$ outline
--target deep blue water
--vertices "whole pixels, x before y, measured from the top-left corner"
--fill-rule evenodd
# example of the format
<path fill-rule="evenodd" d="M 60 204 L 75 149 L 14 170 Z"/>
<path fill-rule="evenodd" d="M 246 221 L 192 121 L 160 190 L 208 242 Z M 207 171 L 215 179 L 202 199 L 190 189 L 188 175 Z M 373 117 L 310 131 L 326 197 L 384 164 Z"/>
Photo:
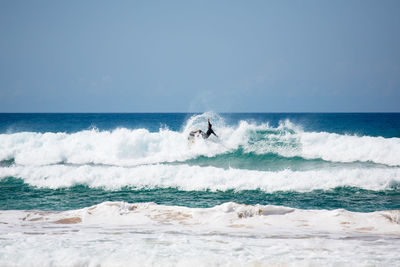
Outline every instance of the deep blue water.
<path fill-rule="evenodd" d="M 152 132 L 156 132 L 161 128 L 166 126 L 170 129 L 176 131 L 180 130 L 185 121 L 194 114 L 192 113 L 0 113 L 0 133 L 10 133 L 27 131 L 38 132 L 65 132 L 70 133 L 93 128 L 95 127 L 100 130 L 112 130 L 118 128 L 125 128 L 132 129 L 145 128 Z M 252 121 L 260 123 L 267 122 L 272 126 L 277 126 L 281 121 L 288 120 L 298 125 L 301 125 L 305 131 L 322 131 L 341 134 L 349 134 L 375 136 L 380 136 L 388 138 L 393 137 L 400 137 L 400 113 L 222 113 L 221 116 L 225 119 L 228 124 L 235 124 L 241 120 Z"/>

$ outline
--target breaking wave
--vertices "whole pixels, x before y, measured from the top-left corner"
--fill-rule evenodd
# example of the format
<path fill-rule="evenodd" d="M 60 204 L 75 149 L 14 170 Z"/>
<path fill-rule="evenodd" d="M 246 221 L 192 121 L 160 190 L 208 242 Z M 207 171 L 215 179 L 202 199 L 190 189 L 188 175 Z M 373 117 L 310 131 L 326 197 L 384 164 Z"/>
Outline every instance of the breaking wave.
<path fill-rule="evenodd" d="M 201 156 L 210 157 L 242 150 L 246 153 L 253 153 L 259 155 L 274 154 L 284 157 L 300 157 L 306 160 L 311 159 L 320 159 L 333 162 L 370 162 L 392 166 L 400 166 L 400 138 L 389 138 L 365 136 L 345 135 L 323 132 L 305 132 L 299 126 L 287 121 L 282 122 L 278 127 L 272 127 L 267 124 L 258 124 L 246 121 L 241 121 L 235 126 L 226 125 L 223 119 L 212 113 L 193 116 L 187 120 L 181 131 L 173 131 L 166 128 L 161 129 L 157 132 L 151 132 L 146 129 L 134 129 L 119 128 L 112 131 L 86 130 L 74 133 L 50 133 L 22 132 L 10 134 L 0 134 L 0 161 L 14 159 L 15 164 L 24 165 L 44 165 L 61 163 L 82 164 L 108 164 L 120 166 L 128 166 L 190 160 Z M 212 137 L 207 140 L 198 139 L 192 145 L 187 139 L 188 134 L 191 130 L 205 128 L 204 122 L 208 116 L 212 116 L 213 126 L 220 138 Z"/>
<path fill-rule="evenodd" d="M 119 128 L 111 131 L 87 130 L 71 133 L 49 133 L 23 132 L 0 135 L 0 178 L 11 177 L 21 178 L 28 184 L 39 187 L 59 188 L 83 184 L 93 187 L 116 189 L 126 186 L 134 188 L 165 188 L 170 187 L 185 190 L 249 190 L 258 189 L 268 192 L 287 190 L 300 191 L 307 191 L 348 186 L 372 190 L 384 190 L 392 188 L 400 183 L 400 138 L 390 138 L 336 134 L 324 132 L 307 132 L 287 120 L 280 123 L 277 127 L 242 120 L 236 125 L 227 125 L 223 118 L 213 113 L 191 116 L 178 132 L 163 128 L 156 132 L 151 132 L 146 129 L 135 129 Z M 204 140 L 198 137 L 193 143 L 186 138 L 191 130 L 205 128 L 206 117 L 211 117 L 213 127 L 219 136 Z"/>

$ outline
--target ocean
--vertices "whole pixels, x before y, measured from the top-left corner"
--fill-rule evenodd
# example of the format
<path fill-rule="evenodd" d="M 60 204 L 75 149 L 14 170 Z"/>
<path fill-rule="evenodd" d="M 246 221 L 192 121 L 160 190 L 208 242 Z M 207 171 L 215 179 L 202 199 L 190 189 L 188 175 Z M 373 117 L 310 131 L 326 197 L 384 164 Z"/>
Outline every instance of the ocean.
<path fill-rule="evenodd" d="M 394 266 L 400 263 L 400 113 L 178 113 L 44 114 L 0 113 L 0 266 L 261 266 L 265 265 L 302 266 Z M 188 139 L 190 131 L 199 129 L 206 131 L 209 117 L 217 137 Z"/>

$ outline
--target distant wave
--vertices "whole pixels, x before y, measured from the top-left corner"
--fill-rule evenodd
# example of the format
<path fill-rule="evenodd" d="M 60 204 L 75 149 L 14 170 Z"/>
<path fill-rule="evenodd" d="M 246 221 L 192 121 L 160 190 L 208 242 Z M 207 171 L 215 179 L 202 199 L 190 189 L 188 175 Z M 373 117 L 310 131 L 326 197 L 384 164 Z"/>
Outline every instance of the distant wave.
<path fill-rule="evenodd" d="M 333 162 L 370 162 L 392 166 L 400 166 L 400 138 L 390 138 L 348 135 L 323 132 L 306 132 L 289 121 L 282 122 L 278 127 L 271 127 L 267 124 L 258 124 L 242 121 L 238 125 L 232 126 L 226 125 L 222 118 L 214 115 L 213 121 L 214 127 L 220 138 L 213 137 L 207 140 L 198 139 L 193 145 L 187 139 L 189 131 L 203 127 L 205 118 L 211 114 L 204 114 L 191 117 L 179 132 L 161 128 L 158 132 L 151 132 L 146 129 L 139 129 L 133 130 L 122 128 L 111 131 L 86 130 L 75 133 L 46 133 L 24 132 L 9 134 L 0 134 L 0 161 L 14 159 L 16 164 L 26 166 L 56 164 L 61 162 L 75 164 L 109 164 L 119 166 L 135 166 L 139 165 L 190 160 L 200 156 L 209 157 L 229 153 L 242 149 L 246 153 L 253 153 L 259 155 L 275 154 L 284 157 L 300 157 L 306 159 L 320 159 Z"/>

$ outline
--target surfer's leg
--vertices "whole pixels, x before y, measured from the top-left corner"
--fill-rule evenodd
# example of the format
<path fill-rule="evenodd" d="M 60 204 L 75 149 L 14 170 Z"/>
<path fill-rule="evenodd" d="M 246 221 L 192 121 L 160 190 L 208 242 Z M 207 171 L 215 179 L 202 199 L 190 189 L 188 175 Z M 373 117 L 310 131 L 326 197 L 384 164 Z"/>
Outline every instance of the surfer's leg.
<path fill-rule="evenodd" d="M 202 131 L 199 129 L 191 132 L 190 131 L 190 135 L 193 135 L 197 133 L 200 133 Z"/>

